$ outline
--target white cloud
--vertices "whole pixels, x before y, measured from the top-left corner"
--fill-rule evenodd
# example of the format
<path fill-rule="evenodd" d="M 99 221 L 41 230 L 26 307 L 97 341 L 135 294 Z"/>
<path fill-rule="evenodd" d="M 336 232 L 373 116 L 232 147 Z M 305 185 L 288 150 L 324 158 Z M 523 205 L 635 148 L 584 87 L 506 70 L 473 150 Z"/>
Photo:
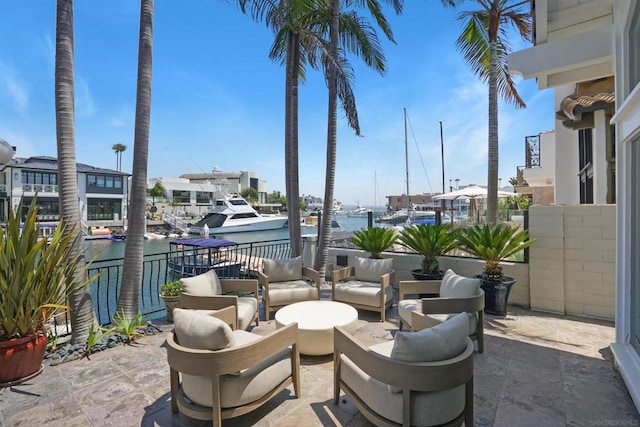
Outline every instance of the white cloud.
<path fill-rule="evenodd" d="M 4 63 L 0 63 L 0 83 L 13 106 L 16 112 L 22 115 L 25 114 L 29 106 L 29 95 L 28 84 L 18 76 L 14 68 Z"/>
<path fill-rule="evenodd" d="M 95 115 L 96 109 L 92 94 L 88 82 L 84 78 L 76 76 L 75 79 L 75 91 L 76 113 L 76 117 L 89 118 Z"/>

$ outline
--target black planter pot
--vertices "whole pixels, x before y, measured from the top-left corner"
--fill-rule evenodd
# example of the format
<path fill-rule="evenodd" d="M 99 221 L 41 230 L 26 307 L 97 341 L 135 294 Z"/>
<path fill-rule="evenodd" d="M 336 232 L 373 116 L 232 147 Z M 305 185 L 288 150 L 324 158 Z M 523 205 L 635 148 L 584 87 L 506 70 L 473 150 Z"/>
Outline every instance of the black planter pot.
<path fill-rule="evenodd" d="M 440 270 L 436 273 L 435 274 L 431 273 L 423 273 L 423 269 L 416 269 L 411 271 L 412 274 L 415 280 L 441 280 L 444 274 L 444 272 Z"/>
<path fill-rule="evenodd" d="M 415 280 L 441 280 L 444 274 L 444 272 L 440 270 L 435 274 L 423 273 L 422 269 L 416 269 L 411 271 L 412 274 Z M 418 298 L 433 298 L 440 296 L 436 293 L 433 294 L 429 293 L 422 293 L 418 294 Z"/>
<path fill-rule="evenodd" d="M 498 316 L 505 317 L 507 313 L 507 304 L 511 288 L 516 282 L 516 280 L 510 277 L 504 277 L 501 283 L 483 281 L 481 287 L 485 293 L 485 313 Z M 475 276 L 481 279 L 483 276 Z"/>

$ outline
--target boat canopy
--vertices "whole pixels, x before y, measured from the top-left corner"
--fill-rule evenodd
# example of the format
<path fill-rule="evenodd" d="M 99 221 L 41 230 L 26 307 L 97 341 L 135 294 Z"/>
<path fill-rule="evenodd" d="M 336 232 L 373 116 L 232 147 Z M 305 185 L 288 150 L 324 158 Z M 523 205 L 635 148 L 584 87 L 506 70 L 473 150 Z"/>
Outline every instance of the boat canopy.
<path fill-rule="evenodd" d="M 180 239 L 176 240 L 170 242 L 170 245 L 177 245 L 198 247 L 205 248 L 218 248 L 237 245 L 237 243 L 232 241 L 222 239 L 201 237 L 203 238 Z"/>

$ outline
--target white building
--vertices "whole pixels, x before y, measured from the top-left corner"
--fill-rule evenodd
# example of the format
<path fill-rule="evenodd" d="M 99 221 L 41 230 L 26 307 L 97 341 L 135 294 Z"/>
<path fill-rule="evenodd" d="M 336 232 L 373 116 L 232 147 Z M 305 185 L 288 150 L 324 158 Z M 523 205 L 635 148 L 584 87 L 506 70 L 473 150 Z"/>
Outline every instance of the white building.
<path fill-rule="evenodd" d="M 580 187 L 576 197 L 569 191 L 558 193 L 556 203 L 595 203 L 616 202 L 617 251 L 616 264 L 616 341 L 611 347 L 619 370 L 637 407 L 640 408 L 640 238 L 640 127 L 640 0 L 534 0 L 535 46 L 510 55 L 509 64 L 511 70 L 520 73 L 526 78 L 536 78 L 540 89 L 556 88 L 556 110 L 563 111 L 565 118 L 572 119 L 561 103 L 568 97 L 580 95 L 581 84 L 589 82 L 603 83 L 613 75 L 615 88 L 615 114 L 603 104 L 599 110 L 577 112 L 594 113 L 592 118 L 586 117 L 572 120 L 579 130 L 578 147 L 582 154 L 575 159 L 574 131 L 568 136 L 560 124 L 556 127 L 557 144 L 569 141 L 566 152 L 557 150 L 557 162 L 562 164 L 567 178 L 579 177 Z M 611 191 L 615 176 L 615 191 Z M 581 108 L 590 107 L 584 102 Z M 590 132 L 579 132 L 588 128 Z M 607 141 L 616 142 L 608 146 Z M 610 168 L 615 161 L 615 169 Z"/>
<path fill-rule="evenodd" d="M 245 189 L 252 188 L 258 192 L 258 205 L 266 205 L 267 193 L 267 183 L 259 179 L 259 174 L 255 172 L 222 172 L 216 166 L 211 173 L 184 174 L 179 177 L 163 177 L 148 179 L 148 189 L 153 188 L 159 182 L 167 192 L 165 197 L 156 198 L 155 203 L 159 205 L 161 209 L 170 209 L 166 213 L 171 211 L 186 212 L 196 215 L 205 214 L 211 204 L 215 192 L 221 190 L 231 194 L 241 194 Z"/>

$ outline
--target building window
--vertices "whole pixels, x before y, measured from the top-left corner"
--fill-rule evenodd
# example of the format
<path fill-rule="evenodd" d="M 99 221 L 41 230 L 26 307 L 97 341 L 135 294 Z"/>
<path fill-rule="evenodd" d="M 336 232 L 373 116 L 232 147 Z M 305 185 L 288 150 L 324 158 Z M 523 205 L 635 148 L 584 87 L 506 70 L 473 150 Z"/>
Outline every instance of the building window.
<path fill-rule="evenodd" d="M 629 33 L 629 58 L 630 82 L 629 90 L 631 91 L 640 81 L 640 4 L 638 4 L 635 11 L 633 21 L 632 21 Z"/>
<path fill-rule="evenodd" d="M 615 126 L 609 124 L 612 116 L 612 113 L 605 115 L 606 122 L 608 127 L 608 131 L 606 135 L 607 178 L 607 191 L 606 202 L 609 204 L 616 204 L 616 187 L 615 183 L 616 179 L 616 175 L 615 171 L 616 167 L 616 150 L 615 143 L 616 139 L 615 130 Z"/>
<path fill-rule="evenodd" d="M 174 203 L 179 204 L 190 204 L 191 202 L 191 192 L 189 191 L 182 191 L 174 190 L 173 193 L 173 199 Z"/>
<path fill-rule="evenodd" d="M 96 189 L 108 189 L 105 191 L 98 191 L 96 192 L 115 193 L 121 193 L 121 191 L 114 191 L 117 190 L 121 190 L 123 187 L 122 176 L 96 175 L 89 174 L 86 176 L 87 182 L 87 187 L 93 190 L 94 193 Z"/>
<path fill-rule="evenodd" d="M 122 204 L 121 200 L 115 199 L 87 199 L 87 220 L 114 220 L 117 213 L 119 219 L 122 208 Z"/>
<path fill-rule="evenodd" d="M 22 184 L 53 185 L 57 185 L 57 173 L 40 172 L 28 171 L 22 171 Z"/>
<path fill-rule="evenodd" d="M 582 129 L 578 130 L 579 156 L 579 171 L 578 175 L 579 179 L 580 199 L 581 204 L 593 204 L 593 160 L 592 137 L 592 128 Z"/>
<path fill-rule="evenodd" d="M 201 204 L 211 204 L 212 194 L 211 192 L 202 192 L 198 191 L 197 193 L 196 191 L 196 203 Z"/>
<path fill-rule="evenodd" d="M 631 239 L 630 246 L 630 258 L 627 263 L 627 267 L 631 273 L 630 282 L 630 342 L 635 351 L 640 355 L 640 270 L 634 266 L 640 265 L 640 245 L 637 239 Z M 638 166 L 640 166 L 640 137 L 631 143 L 631 165 L 629 173 L 631 178 L 629 184 L 632 189 L 640 188 L 640 171 Z M 640 192 L 632 190 L 629 204 L 630 214 L 629 223 L 630 225 L 629 236 L 637 236 L 640 231 Z"/>

